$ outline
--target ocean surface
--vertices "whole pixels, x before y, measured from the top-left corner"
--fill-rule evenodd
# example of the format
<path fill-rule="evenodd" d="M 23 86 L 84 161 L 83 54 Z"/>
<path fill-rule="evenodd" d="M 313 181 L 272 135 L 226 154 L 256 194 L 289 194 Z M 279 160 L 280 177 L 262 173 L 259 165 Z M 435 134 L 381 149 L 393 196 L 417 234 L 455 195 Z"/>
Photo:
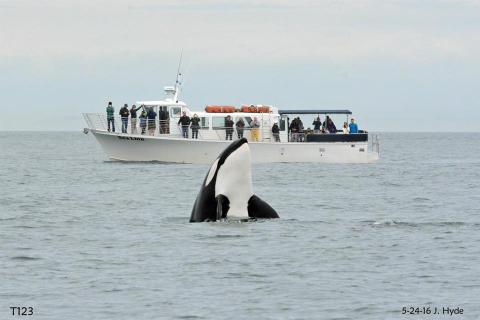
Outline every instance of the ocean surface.
<path fill-rule="evenodd" d="M 81 133 L 0 132 L 0 319 L 361 319 L 480 319 L 480 133 L 380 133 L 380 162 L 365 165 L 303 164 L 265 164 L 253 166 L 254 191 L 276 209 L 282 219 L 252 222 L 188 223 L 192 206 L 209 166 L 148 163 L 121 163 L 109 161 L 92 136 Z M 439 308 L 440 315 L 402 314 L 403 307 L 426 308 Z M 33 307 L 33 316 L 13 316 L 10 307 Z M 463 309 L 463 314 L 451 316 L 441 314 L 444 307 Z"/>

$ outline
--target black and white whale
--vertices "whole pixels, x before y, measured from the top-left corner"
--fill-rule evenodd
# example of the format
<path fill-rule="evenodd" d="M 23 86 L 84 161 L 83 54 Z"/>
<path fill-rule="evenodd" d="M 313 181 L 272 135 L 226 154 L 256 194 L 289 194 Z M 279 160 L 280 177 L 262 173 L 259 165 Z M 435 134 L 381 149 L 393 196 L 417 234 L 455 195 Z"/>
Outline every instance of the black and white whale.
<path fill-rule="evenodd" d="M 231 143 L 219 156 L 212 165 L 202 185 L 193 207 L 191 215 L 190 222 L 194 222 L 215 221 L 228 218 L 242 220 L 252 218 L 280 218 L 275 210 L 268 204 L 255 195 L 252 190 L 251 165 L 251 158 L 249 146 L 246 139 L 242 138 Z"/>

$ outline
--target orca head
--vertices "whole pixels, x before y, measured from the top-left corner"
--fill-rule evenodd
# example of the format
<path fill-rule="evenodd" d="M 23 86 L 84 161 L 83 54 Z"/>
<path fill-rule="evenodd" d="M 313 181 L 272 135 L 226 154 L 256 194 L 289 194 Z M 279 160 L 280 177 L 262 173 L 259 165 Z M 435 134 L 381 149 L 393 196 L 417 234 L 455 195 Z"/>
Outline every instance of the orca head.
<path fill-rule="evenodd" d="M 246 139 L 242 138 L 231 143 L 220 155 L 214 162 L 211 167 L 205 180 L 204 187 L 208 187 L 214 182 L 214 197 L 224 196 L 228 201 L 228 216 L 232 218 L 244 219 L 248 218 L 248 201 L 253 194 L 252 190 L 251 167 L 251 158 L 249 146 Z"/>
<path fill-rule="evenodd" d="M 265 202 L 253 194 L 252 187 L 251 158 L 249 146 L 246 139 L 242 138 L 231 143 L 219 156 L 213 163 L 206 176 L 200 190 L 193 207 L 190 222 L 215 221 L 221 219 L 228 218 L 236 220 L 247 220 L 250 218 L 278 218 L 278 213 Z"/>

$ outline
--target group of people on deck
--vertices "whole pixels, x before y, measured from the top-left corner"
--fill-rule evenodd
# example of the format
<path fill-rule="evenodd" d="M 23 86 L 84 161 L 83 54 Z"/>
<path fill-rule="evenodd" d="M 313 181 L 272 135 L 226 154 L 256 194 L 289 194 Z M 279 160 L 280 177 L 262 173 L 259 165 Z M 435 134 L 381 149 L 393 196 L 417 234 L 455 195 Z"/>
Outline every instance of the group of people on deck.
<path fill-rule="evenodd" d="M 327 133 L 336 134 L 338 131 L 332 119 L 327 115 L 323 123 L 318 115 L 312 122 L 313 127 L 313 133 L 319 134 L 320 133 Z M 291 134 L 291 142 L 303 142 L 305 138 L 305 133 L 303 123 L 299 116 L 292 120 L 289 127 L 289 130 Z M 353 118 L 352 118 L 349 125 L 346 121 L 343 125 L 342 133 L 347 134 L 354 134 L 358 133 L 358 126 Z M 306 132 L 310 131 L 309 127 Z"/>
<path fill-rule="evenodd" d="M 189 128 L 192 132 L 192 139 L 198 139 L 198 132 L 200 128 L 200 119 L 196 113 L 191 118 L 185 114 L 187 112 L 183 112 L 178 122 L 178 125 L 181 126 L 182 136 L 187 139 L 189 138 Z M 235 123 L 229 114 L 224 121 L 225 136 L 225 140 L 233 140 L 234 126 L 236 130 L 238 139 L 243 138 L 245 127 L 245 123 L 243 119 L 239 118 L 236 123 Z M 260 141 L 260 134 L 259 129 L 261 124 L 255 116 L 252 121 L 249 123 L 251 128 L 251 141 Z"/>
<path fill-rule="evenodd" d="M 129 109 L 126 103 L 119 111 L 121 119 L 122 128 L 122 133 L 127 133 L 129 116 L 130 117 L 131 129 L 131 134 L 137 134 L 137 116 L 139 120 L 139 125 L 142 135 L 147 133 L 152 136 L 155 135 L 157 114 L 152 107 L 139 106 L 133 105 Z M 198 139 L 198 134 L 201 127 L 201 121 L 196 113 L 191 117 L 187 116 L 186 112 L 183 112 L 177 123 L 181 128 L 183 138 L 189 138 L 189 129 L 192 133 L 192 139 Z M 225 140 L 233 140 L 234 127 L 235 127 L 238 139 L 243 138 L 246 124 L 241 116 L 235 123 L 229 114 L 224 120 Z M 337 129 L 332 119 L 327 115 L 323 123 L 318 115 L 312 123 L 314 133 L 337 133 Z M 292 142 L 303 142 L 305 138 L 304 128 L 303 123 L 299 116 L 291 121 L 289 128 Z M 261 141 L 260 132 L 261 123 L 256 116 L 249 122 L 250 130 L 250 141 L 257 142 Z M 160 110 L 159 120 L 160 128 L 160 133 L 169 133 L 169 118 L 168 111 Z M 110 101 L 106 109 L 108 131 L 115 132 L 114 107 Z M 358 126 L 352 117 L 350 124 L 344 122 L 342 130 L 343 134 L 355 134 L 359 132 Z M 271 129 L 273 140 L 280 143 L 280 129 L 276 121 Z M 141 108 L 142 110 L 138 117 L 137 113 Z"/>
<path fill-rule="evenodd" d="M 127 103 L 118 111 L 121 118 L 122 133 L 127 133 L 129 118 L 130 116 L 131 130 L 131 134 L 137 134 L 137 120 L 139 120 L 139 126 L 141 130 L 141 134 L 144 135 L 148 130 L 148 134 L 153 136 L 155 134 L 156 126 L 156 122 L 155 122 L 157 115 L 153 108 L 149 108 L 142 105 L 138 107 L 133 104 L 129 110 Z M 109 131 L 115 132 L 115 126 L 114 115 L 115 111 L 111 101 L 106 108 L 107 118 L 107 130 Z M 168 134 L 168 112 L 164 120 L 161 113 L 159 122 L 160 124 L 161 130 Z M 139 116 L 136 112 L 142 109 L 142 110 Z"/>

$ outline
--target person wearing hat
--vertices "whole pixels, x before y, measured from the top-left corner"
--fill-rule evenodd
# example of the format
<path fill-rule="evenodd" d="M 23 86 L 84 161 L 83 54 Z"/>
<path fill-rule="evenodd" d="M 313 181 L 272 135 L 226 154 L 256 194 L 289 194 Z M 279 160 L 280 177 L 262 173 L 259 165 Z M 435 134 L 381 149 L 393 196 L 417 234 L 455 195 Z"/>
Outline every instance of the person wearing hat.
<path fill-rule="evenodd" d="M 112 102 L 109 102 L 107 108 L 106 106 L 107 120 L 108 127 L 108 131 L 109 133 L 112 127 L 112 131 L 115 132 L 115 128 L 114 113 L 114 107 L 112 106 Z"/>
<path fill-rule="evenodd" d="M 349 125 L 349 130 L 350 134 L 354 134 L 358 133 L 358 126 L 355 122 L 354 117 L 353 119 L 352 117 L 351 122 Z"/>

